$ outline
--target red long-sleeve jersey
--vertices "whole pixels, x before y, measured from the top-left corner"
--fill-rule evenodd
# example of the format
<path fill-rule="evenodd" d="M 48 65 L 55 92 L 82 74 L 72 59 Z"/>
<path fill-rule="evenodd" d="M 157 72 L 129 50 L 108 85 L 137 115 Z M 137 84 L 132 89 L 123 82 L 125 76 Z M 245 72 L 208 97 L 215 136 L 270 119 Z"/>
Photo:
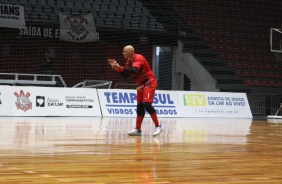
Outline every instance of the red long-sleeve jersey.
<path fill-rule="evenodd" d="M 145 57 L 144 57 L 140 54 L 134 54 L 133 59 L 133 61 L 132 61 L 128 59 L 126 62 L 125 68 L 121 66 L 118 72 L 123 72 L 121 73 L 129 74 L 129 76 L 133 78 L 138 86 L 142 85 L 150 87 L 157 87 L 157 80 L 148 62 Z"/>

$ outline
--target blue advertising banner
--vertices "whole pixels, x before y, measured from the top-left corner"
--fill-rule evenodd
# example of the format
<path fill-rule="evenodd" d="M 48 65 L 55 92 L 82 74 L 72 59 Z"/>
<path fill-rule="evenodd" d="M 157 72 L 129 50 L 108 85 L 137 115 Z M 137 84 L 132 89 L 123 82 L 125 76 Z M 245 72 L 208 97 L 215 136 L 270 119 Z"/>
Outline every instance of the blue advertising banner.
<path fill-rule="evenodd" d="M 136 100 L 136 90 L 108 89 L 97 89 L 101 108 L 103 116 L 112 117 L 134 117 L 137 115 L 136 110 L 137 101 Z M 170 91 L 156 90 L 154 99 L 153 106 L 156 110 L 158 117 L 182 117 L 178 102 L 177 95 L 175 91 Z M 147 113 L 144 117 L 149 117 Z"/>

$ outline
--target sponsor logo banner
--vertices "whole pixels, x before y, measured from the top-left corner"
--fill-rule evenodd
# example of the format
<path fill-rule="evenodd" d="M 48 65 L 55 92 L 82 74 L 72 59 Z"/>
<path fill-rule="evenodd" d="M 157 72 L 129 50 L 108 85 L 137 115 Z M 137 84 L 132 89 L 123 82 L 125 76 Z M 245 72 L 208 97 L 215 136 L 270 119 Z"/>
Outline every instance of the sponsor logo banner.
<path fill-rule="evenodd" d="M 7 4 L 0 4 L 0 27 L 16 28 L 20 28 L 20 29 L 25 27 L 24 11 L 24 7 L 23 6 Z"/>
<path fill-rule="evenodd" d="M 62 13 L 59 13 L 60 23 L 60 39 L 62 40 L 74 42 L 93 42 L 99 40 L 99 35 L 96 31 L 95 23 L 94 20 L 92 12 L 84 16 L 76 15 L 66 15 Z"/>
<path fill-rule="evenodd" d="M 101 108 L 103 116 L 114 117 L 136 117 L 137 113 L 137 108 L 136 110 L 137 103 L 136 98 L 137 98 L 136 94 L 136 90 L 132 90 L 102 89 L 97 89 L 100 101 Z M 180 111 L 176 93 L 172 91 L 168 91 L 156 90 L 155 96 L 154 98 L 153 105 L 159 117 L 181 117 L 181 111 Z M 145 117 L 149 117 L 147 111 Z"/>
<path fill-rule="evenodd" d="M 248 118 L 252 118 L 252 116 L 247 97 L 245 93 L 234 93 L 212 92 L 194 92 L 178 91 L 177 93 L 181 110 L 182 110 L 183 117 L 229 117 Z"/>
<path fill-rule="evenodd" d="M 1 93 L 0 97 L 1 101 L 0 108 L 7 109 L 3 114 L 2 110 L 1 111 L 0 115 L 13 116 L 101 116 L 101 112 L 96 89 L 76 88 L 63 88 L 41 87 L 12 86 L 7 86 L 5 90 L 5 102 L 2 97 L 3 96 L 2 87 L 1 88 Z"/>

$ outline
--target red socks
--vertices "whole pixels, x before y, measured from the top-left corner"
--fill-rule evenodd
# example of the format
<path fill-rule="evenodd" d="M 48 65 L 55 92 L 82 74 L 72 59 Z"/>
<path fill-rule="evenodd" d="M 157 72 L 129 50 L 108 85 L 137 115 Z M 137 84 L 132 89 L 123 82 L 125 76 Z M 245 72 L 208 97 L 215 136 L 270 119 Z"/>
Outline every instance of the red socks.
<path fill-rule="evenodd" d="M 144 118 L 144 116 L 137 116 L 136 119 L 136 128 L 137 130 L 141 130 L 141 125 Z M 155 112 L 151 114 L 150 115 L 156 127 L 158 127 L 160 124 L 158 120 L 158 118 L 156 112 Z"/>
<path fill-rule="evenodd" d="M 156 112 L 155 112 L 151 114 L 150 115 L 156 127 L 158 127 L 160 124 L 158 120 Z"/>
<path fill-rule="evenodd" d="M 137 130 L 141 130 L 141 125 L 144 118 L 144 116 L 137 116 L 136 119 L 136 128 Z"/>

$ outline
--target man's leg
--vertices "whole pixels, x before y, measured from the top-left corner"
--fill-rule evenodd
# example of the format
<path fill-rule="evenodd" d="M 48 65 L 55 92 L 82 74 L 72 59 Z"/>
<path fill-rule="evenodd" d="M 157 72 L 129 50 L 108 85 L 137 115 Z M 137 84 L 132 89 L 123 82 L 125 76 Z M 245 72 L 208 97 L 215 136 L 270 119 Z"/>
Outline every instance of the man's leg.
<path fill-rule="evenodd" d="M 149 114 L 150 114 L 151 118 L 153 121 L 156 127 L 158 127 L 160 124 L 158 120 L 157 114 L 154 108 L 150 102 L 144 102 L 144 107 Z"/>
<path fill-rule="evenodd" d="M 150 114 L 151 118 L 155 124 L 156 130 L 153 135 L 155 136 L 159 134 L 162 130 L 162 126 L 159 122 L 155 108 L 152 105 L 152 104 L 154 97 L 155 92 L 155 88 L 144 88 L 143 95 L 143 104 L 146 111 Z"/>
<path fill-rule="evenodd" d="M 137 92 L 137 110 L 136 125 L 135 129 L 127 133 L 128 135 L 133 136 L 141 136 L 141 127 L 145 114 L 145 110 L 142 102 L 143 98 L 143 89 L 138 89 Z"/>
<path fill-rule="evenodd" d="M 137 130 L 141 130 L 141 125 L 145 115 L 145 110 L 142 102 L 138 102 L 137 105 L 137 111 L 136 124 L 136 128 Z"/>

